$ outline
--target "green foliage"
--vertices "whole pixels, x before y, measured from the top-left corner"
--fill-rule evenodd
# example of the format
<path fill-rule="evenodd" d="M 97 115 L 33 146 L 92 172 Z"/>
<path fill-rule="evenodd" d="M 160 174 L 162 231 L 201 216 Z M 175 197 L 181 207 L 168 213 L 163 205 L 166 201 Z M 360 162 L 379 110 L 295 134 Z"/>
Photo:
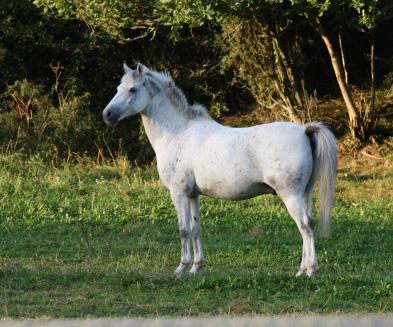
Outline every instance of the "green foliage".
<path fill-rule="evenodd" d="M 308 11 L 314 11 L 318 13 L 318 15 L 322 16 L 326 11 L 328 11 L 331 6 L 338 4 L 334 1 L 328 0 L 319 1 L 321 0 L 290 0 L 291 5 L 294 7 L 294 10 L 301 14 Z"/>
<path fill-rule="evenodd" d="M 227 112 L 229 112 L 229 108 L 224 104 L 219 102 L 215 102 L 211 105 L 210 110 L 210 112 L 213 116 L 218 118 L 220 117 Z"/>
<path fill-rule="evenodd" d="M 3 97 L 5 97 L 4 106 L 0 111 L 0 123 L 3 127 L 0 133 L 0 142 L 17 150 L 21 150 L 29 154 L 41 153 L 51 157 L 66 157 L 75 152 L 83 153 L 94 147 L 94 141 L 97 137 L 94 132 L 94 122 L 88 110 L 89 102 L 89 94 L 78 96 L 70 92 L 57 94 L 57 101 L 53 101 L 48 93 L 44 91 L 42 86 L 23 80 L 10 85 Z"/>
<path fill-rule="evenodd" d="M 149 35 L 154 32 L 157 21 L 157 16 L 153 4 L 156 2 L 149 0 L 128 1 L 114 0 L 109 1 L 103 0 L 74 0 L 70 1 L 54 0 L 33 0 L 35 5 L 42 8 L 45 13 L 49 15 L 54 14 L 60 18 L 83 21 L 93 33 L 107 33 L 112 37 L 117 38 L 123 41 L 129 41 L 134 38 L 140 38 Z M 138 35 L 134 36 L 126 35 L 129 31 L 137 31 Z"/>
<path fill-rule="evenodd" d="M 200 27 L 210 23 L 220 26 L 223 18 L 217 10 L 215 10 L 214 5 L 211 1 L 201 0 L 176 0 L 172 1 L 162 0 L 158 2 L 160 5 L 159 11 L 160 15 L 160 22 L 170 28 L 171 32 L 171 39 L 179 40 L 181 36 L 180 31 L 186 26 L 192 29 Z"/>
<path fill-rule="evenodd" d="M 277 10 L 265 11 L 264 17 L 232 18 L 225 27 L 224 34 L 227 45 L 227 56 L 223 59 L 225 67 L 233 67 L 237 75 L 250 91 L 260 108 L 268 115 L 274 116 L 276 120 L 280 119 L 293 120 L 302 115 L 303 104 L 300 84 L 303 59 L 299 44 L 290 21 L 283 18 Z"/>
<path fill-rule="evenodd" d="M 356 10 L 358 17 L 358 24 L 362 27 L 368 30 L 375 28 L 378 23 L 384 20 L 391 18 L 393 15 L 393 4 L 391 1 L 381 0 L 351 0 L 351 6 Z"/>

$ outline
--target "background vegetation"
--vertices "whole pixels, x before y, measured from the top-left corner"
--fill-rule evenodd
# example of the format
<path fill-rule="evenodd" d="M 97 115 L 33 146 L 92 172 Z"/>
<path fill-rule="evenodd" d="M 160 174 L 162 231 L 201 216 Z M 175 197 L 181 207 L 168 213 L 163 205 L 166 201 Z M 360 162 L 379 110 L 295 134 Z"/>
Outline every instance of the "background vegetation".
<path fill-rule="evenodd" d="M 392 78 L 393 34 L 388 32 L 393 26 L 391 2 L 378 0 L 312 1 L 245 0 L 232 2 L 174 0 L 170 1 L 103 1 L 17 0 L 0 2 L 0 145 L 4 152 L 17 152 L 59 160 L 87 156 L 98 159 L 123 152 L 132 160 L 147 162 L 154 158 L 137 118 L 130 119 L 115 129 L 107 129 L 102 123 L 101 112 L 113 94 L 122 72 L 121 66 L 124 61 L 131 65 L 141 62 L 157 70 L 168 70 L 184 90 L 191 102 L 197 101 L 208 106 L 212 115 L 225 122 L 228 116 L 250 116 L 246 123 L 253 123 L 277 120 L 307 121 L 314 119 L 323 119 L 340 135 L 346 135 L 360 145 L 372 141 L 382 143 L 392 134 L 391 127 L 393 95 Z M 232 120 L 231 124 L 242 125 L 242 120 Z"/>

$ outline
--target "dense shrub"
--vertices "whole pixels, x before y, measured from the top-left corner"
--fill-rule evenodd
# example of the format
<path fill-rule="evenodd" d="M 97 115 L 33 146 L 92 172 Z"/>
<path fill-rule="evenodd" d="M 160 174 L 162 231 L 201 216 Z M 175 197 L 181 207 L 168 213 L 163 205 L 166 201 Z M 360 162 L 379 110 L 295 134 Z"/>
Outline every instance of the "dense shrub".
<path fill-rule="evenodd" d="M 7 91 L 3 95 L 3 103 L 4 107 L 0 109 L 0 123 L 2 127 L 0 134 L 0 142 L 18 150 L 31 154 L 37 153 L 60 156 L 69 155 L 76 152 L 93 154 L 89 150 L 94 146 L 94 141 L 97 137 L 94 126 L 94 120 L 88 109 L 90 103 L 88 93 L 78 96 L 68 92 L 65 96 L 60 92 L 54 100 L 44 89 L 41 85 L 37 85 L 26 80 L 18 81 L 7 87 Z"/>

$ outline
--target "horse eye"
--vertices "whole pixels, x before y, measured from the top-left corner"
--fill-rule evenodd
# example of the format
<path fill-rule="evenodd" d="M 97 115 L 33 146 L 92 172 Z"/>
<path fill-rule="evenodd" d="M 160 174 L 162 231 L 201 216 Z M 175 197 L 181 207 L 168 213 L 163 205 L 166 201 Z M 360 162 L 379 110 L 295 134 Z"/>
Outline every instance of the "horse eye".
<path fill-rule="evenodd" d="M 134 87 L 133 87 L 132 88 L 131 87 L 129 91 L 130 93 L 134 93 L 138 90 Z"/>

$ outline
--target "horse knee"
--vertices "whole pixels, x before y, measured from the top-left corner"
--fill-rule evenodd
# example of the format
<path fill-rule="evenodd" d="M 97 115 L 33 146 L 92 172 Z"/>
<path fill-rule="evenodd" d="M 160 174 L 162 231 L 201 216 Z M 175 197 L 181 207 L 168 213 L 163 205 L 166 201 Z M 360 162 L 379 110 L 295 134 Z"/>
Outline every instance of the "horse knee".
<path fill-rule="evenodd" d="M 188 229 L 181 228 L 179 231 L 180 237 L 183 239 L 188 239 L 190 236 L 190 230 Z"/>
<path fill-rule="evenodd" d="M 200 228 L 198 226 L 194 226 L 192 229 L 191 234 L 193 238 L 198 238 L 200 235 Z"/>
<path fill-rule="evenodd" d="M 314 228 L 314 223 L 315 223 L 313 218 L 309 215 L 308 214 L 304 216 L 302 222 L 301 220 L 302 227 L 306 229 L 310 229 L 313 230 Z"/>

